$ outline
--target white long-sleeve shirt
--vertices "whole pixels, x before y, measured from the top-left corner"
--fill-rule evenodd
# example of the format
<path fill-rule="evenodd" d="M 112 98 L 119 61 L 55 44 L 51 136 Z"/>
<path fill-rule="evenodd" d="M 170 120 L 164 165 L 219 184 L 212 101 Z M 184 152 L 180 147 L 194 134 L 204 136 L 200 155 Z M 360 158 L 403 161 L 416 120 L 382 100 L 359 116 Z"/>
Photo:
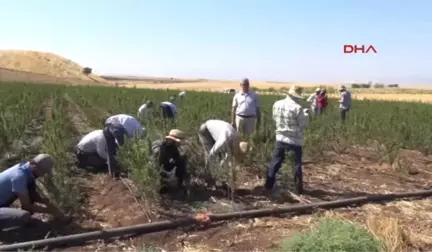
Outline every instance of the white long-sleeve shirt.
<path fill-rule="evenodd" d="M 295 145 L 303 146 L 304 142 L 303 130 L 308 126 L 309 122 L 309 116 L 306 110 L 304 109 L 296 102 L 288 96 L 284 99 L 275 102 L 273 106 L 273 119 L 276 124 L 276 141 L 279 141 Z"/>
<path fill-rule="evenodd" d="M 217 154 L 223 148 L 232 140 L 236 139 L 238 137 L 238 133 L 230 123 L 220 120 L 209 120 L 205 122 L 206 127 L 214 140 L 215 140 L 215 143 L 209 152 L 209 156 L 211 157 Z"/>
<path fill-rule="evenodd" d="M 77 145 L 77 148 L 82 151 L 86 153 L 97 153 L 99 157 L 100 157 L 105 160 L 107 160 L 108 156 L 107 151 L 107 143 L 103 133 L 103 130 L 94 130 L 86 135 L 81 139 Z"/>
<path fill-rule="evenodd" d="M 311 103 L 311 107 L 314 108 L 316 107 L 317 103 L 317 97 L 316 93 L 311 94 L 307 99 L 307 102 Z"/>
<path fill-rule="evenodd" d="M 138 136 L 142 136 L 144 132 L 144 128 L 138 120 L 132 116 L 124 114 L 117 114 L 119 115 L 115 115 L 108 118 L 105 123 L 118 124 L 122 125 L 126 131 L 128 137 L 133 137 L 136 133 Z"/>
<path fill-rule="evenodd" d="M 151 112 L 151 108 L 148 108 L 147 104 L 144 104 L 140 106 L 138 110 L 138 114 L 136 114 L 140 117 L 148 118 L 148 117 Z"/>

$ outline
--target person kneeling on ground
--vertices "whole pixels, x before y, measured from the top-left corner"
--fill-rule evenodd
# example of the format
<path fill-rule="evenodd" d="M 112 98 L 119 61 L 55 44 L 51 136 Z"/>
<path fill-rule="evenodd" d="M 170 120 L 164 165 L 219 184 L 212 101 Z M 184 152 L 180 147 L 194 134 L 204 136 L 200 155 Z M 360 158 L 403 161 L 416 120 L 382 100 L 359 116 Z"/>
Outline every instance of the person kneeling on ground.
<path fill-rule="evenodd" d="M 34 213 L 48 213 L 62 220 L 68 219 L 47 199 L 40 196 L 36 189 L 36 179 L 37 179 L 51 173 L 54 162 L 53 158 L 47 154 L 40 154 L 27 162 L 23 162 L 15 165 L 7 169 L 0 173 L 0 230 L 15 227 L 25 226 L 31 219 L 31 215 Z M 12 203 L 17 199 L 19 199 L 22 209 L 18 209 L 11 207 Z M 44 204 L 45 206 L 35 204 L 36 202 Z"/>
<path fill-rule="evenodd" d="M 98 171 L 104 171 L 108 170 L 109 174 L 118 177 L 119 175 L 120 169 L 118 161 L 116 157 L 118 147 L 124 144 L 124 138 L 127 134 L 125 130 L 121 125 L 115 124 L 107 124 L 103 130 L 96 130 L 89 133 L 80 140 L 76 147 L 77 165 L 80 168 L 91 167 Z"/>
<path fill-rule="evenodd" d="M 177 112 L 177 108 L 175 104 L 174 105 L 175 97 L 170 97 L 170 101 L 161 102 L 160 105 L 161 110 L 162 112 L 162 116 L 165 118 L 175 119 Z"/>
<path fill-rule="evenodd" d="M 142 137 L 145 135 L 145 129 L 137 119 L 132 116 L 125 114 L 117 114 L 119 115 L 114 115 L 109 117 L 105 120 L 104 125 L 105 126 L 110 125 L 108 124 L 120 125 L 123 127 L 126 132 L 128 137 L 131 138 L 135 136 Z"/>
<path fill-rule="evenodd" d="M 184 141 L 185 135 L 183 131 L 176 129 L 172 129 L 169 133 L 164 140 L 157 140 L 152 143 L 151 150 L 153 155 L 156 159 L 156 164 L 162 168 L 161 175 L 161 188 L 160 193 L 164 193 L 170 188 L 177 188 L 184 189 L 183 183 L 185 179 L 187 170 L 187 158 L 186 154 L 181 155 L 179 148 L 180 144 Z"/>
<path fill-rule="evenodd" d="M 205 153 L 205 169 L 209 176 L 208 181 L 209 184 L 214 184 L 214 180 L 212 174 L 210 164 L 214 162 L 214 159 L 218 157 L 221 158 L 220 166 L 223 166 L 229 157 L 234 157 L 235 161 L 239 162 L 242 161 L 248 150 L 248 146 L 247 142 L 239 142 L 239 134 L 236 130 L 230 123 L 220 120 L 208 120 L 200 126 L 198 134 L 199 138 Z"/>

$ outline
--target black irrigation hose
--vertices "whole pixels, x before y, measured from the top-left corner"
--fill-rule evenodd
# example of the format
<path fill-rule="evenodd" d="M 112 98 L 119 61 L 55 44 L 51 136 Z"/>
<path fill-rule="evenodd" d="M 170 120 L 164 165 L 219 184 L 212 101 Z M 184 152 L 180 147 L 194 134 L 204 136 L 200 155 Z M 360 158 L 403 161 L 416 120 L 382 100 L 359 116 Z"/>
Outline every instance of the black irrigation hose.
<path fill-rule="evenodd" d="M 157 222 L 137 225 L 90 232 L 46 239 L 0 246 L 0 251 L 7 251 L 47 246 L 57 246 L 99 239 L 105 239 L 138 233 L 143 234 L 163 231 L 180 227 L 190 226 L 202 222 L 193 217 L 188 217 L 177 220 Z M 223 221 L 240 218 L 251 218 L 281 214 L 292 213 L 296 213 L 300 214 L 305 212 L 309 212 L 318 209 L 328 209 L 352 206 L 353 205 L 359 205 L 367 203 L 388 201 L 416 197 L 425 197 L 432 196 L 432 190 L 425 190 L 423 191 L 393 194 L 365 196 L 339 200 L 301 205 L 302 204 L 278 208 L 243 211 L 230 213 L 209 215 L 210 221 Z"/>

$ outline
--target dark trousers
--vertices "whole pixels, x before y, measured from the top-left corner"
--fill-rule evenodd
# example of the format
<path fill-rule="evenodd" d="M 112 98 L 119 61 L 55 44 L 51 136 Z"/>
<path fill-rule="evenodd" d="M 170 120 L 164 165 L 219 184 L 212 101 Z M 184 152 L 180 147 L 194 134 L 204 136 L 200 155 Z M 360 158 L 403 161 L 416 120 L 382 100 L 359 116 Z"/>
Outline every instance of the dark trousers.
<path fill-rule="evenodd" d="M 108 169 L 106 161 L 100 157 L 97 153 L 86 153 L 78 149 L 76 150 L 77 166 L 80 168 L 85 168 L 90 167 L 96 170 L 97 171 L 105 171 Z"/>
<path fill-rule="evenodd" d="M 293 167 L 293 171 L 295 187 L 296 192 L 300 194 L 303 192 L 302 166 L 302 147 L 300 146 L 277 141 L 275 147 L 270 163 L 268 168 L 266 181 L 265 186 L 266 189 L 272 189 L 275 183 L 276 179 L 276 175 L 285 159 L 285 153 L 291 151 L 294 153 L 293 160 L 294 165 Z"/>
<path fill-rule="evenodd" d="M 349 112 L 349 109 L 345 109 L 341 108 L 340 111 L 340 116 L 342 121 L 346 120 L 347 116 Z"/>
<path fill-rule="evenodd" d="M 108 171 L 110 175 L 118 176 L 120 171 L 120 169 L 118 161 L 116 157 L 118 146 L 120 146 L 124 144 L 124 140 L 126 133 L 125 129 L 120 125 L 114 124 L 106 124 L 104 128 L 103 133 L 107 143 L 108 161 Z"/>

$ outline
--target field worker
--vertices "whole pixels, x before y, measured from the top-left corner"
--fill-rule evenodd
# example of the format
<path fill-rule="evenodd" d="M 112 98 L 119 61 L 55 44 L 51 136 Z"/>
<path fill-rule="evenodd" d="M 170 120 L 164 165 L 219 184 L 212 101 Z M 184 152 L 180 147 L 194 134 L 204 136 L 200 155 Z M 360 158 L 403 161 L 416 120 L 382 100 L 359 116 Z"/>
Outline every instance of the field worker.
<path fill-rule="evenodd" d="M 160 193 L 166 192 L 168 188 L 184 189 L 183 184 L 186 176 L 187 168 L 187 157 L 185 154 L 181 155 L 179 148 L 180 144 L 184 141 L 185 135 L 183 131 L 176 129 L 172 129 L 169 133 L 164 140 L 157 140 L 152 143 L 151 150 L 153 155 L 156 159 L 157 166 L 162 168 L 161 175 L 161 183 L 162 185 Z"/>
<path fill-rule="evenodd" d="M 119 114 L 110 117 L 106 119 L 105 124 L 105 126 L 109 124 L 117 124 L 122 126 L 126 132 L 128 137 L 131 138 L 135 136 L 135 135 L 139 137 L 143 137 L 145 133 L 145 129 L 137 119 L 132 116 L 125 114 Z"/>
<path fill-rule="evenodd" d="M 352 103 L 351 93 L 348 91 L 344 85 L 342 85 L 339 90 L 340 92 L 340 98 L 339 102 L 340 106 L 340 113 L 341 119 L 342 121 L 346 120 L 347 115 L 351 109 Z"/>
<path fill-rule="evenodd" d="M 312 115 L 316 115 L 318 114 L 317 103 L 317 98 L 321 91 L 321 90 L 322 89 L 318 88 L 314 91 L 316 92 L 312 94 L 307 98 L 307 102 L 311 104 L 310 106 L 311 108 L 311 112 L 314 114 Z"/>
<path fill-rule="evenodd" d="M 299 103 L 302 98 L 301 93 L 303 88 L 296 86 L 292 86 L 290 89 L 286 98 L 275 102 L 273 106 L 273 119 L 276 124 L 276 145 L 268 169 L 266 178 L 265 187 L 267 190 L 271 190 L 274 186 L 276 178 L 276 175 L 284 161 L 286 151 L 293 151 L 294 175 L 295 189 L 298 194 L 303 193 L 302 166 L 302 147 L 304 142 L 303 131 L 308 125 L 309 121 L 308 109 L 303 109 Z"/>
<path fill-rule="evenodd" d="M 317 110 L 318 114 L 323 114 L 328 104 L 328 98 L 327 94 L 326 89 L 322 89 L 320 93 L 317 97 Z"/>
<path fill-rule="evenodd" d="M 17 164 L 5 170 L 0 173 L 0 231 L 4 229 L 15 227 L 20 227 L 25 225 L 31 221 L 31 215 L 34 213 L 48 213 L 59 219 L 66 220 L 65 216 L 46 198 L 41 197 L 36 190 L 36 179 L 43 177 L 46 175 L 51 173 L 54 163 L 53 158 L 47 154 L 39 154 L 29 161 Z M 15 208 L 10 205 L 17 199 L 21 202 L 21 209 Z M 40 203 L 46 206 L 39 205 L 35 203 Z"/>
<path fill-rule="evenodd" d="M 239 142 L 239 136 L 234 127 L 227 122 L 220 120 L 208 120 L 202 124 L 199 130 L 198 135 L 201 143 L 204 149 L 205 155 L 205 167 L 211 179 L 212 177 L 210 164 L 214 163 L 215 159 L 218 157 L 222 158 L 220 166 L 223 166 L 229 156 L 233 156 L 237 161 L 241 161 L 244 157 L 248 149 L 248 144 L 245 142 Z"/>
<path fill-rule="evenodd" d="M 250 89 L 249 79 L 244 79 L 241 83 L 242 91 L 241 91 L 234 95 L 232 104 L 231 123 L 238 131 L 243 133 L 249 135 L 253 133 L 256 127 L 259 127 L 260 121 L 260 100 L 257 94 Z"/>
<path fill-rule="evenodd" d="M 138 115 L 137 113 L 138 118 L 145 118 L 145 119 L 149 118 L 150 113 L 151 114 L 153 106 L 154 105 L 152 101 L 147 101 L 147 102 L 141 105 L 138 110 Z"/>
<path fill-rule="evenodd" d="M 179 93 L 178 96 L 182 99 L 185 97 L 186 93 L 187 92 L 183 91 Z"/>
<path fill-rule="evenodd" d="M 161 111 L 162 109 L 162 114 L 164 118 L 175 118 L 175 117 L 177 113 L 177 108 L 175 104 L 175 97 L 170 97 L 170 101 L 161 102 L 160 105 Z"/>

